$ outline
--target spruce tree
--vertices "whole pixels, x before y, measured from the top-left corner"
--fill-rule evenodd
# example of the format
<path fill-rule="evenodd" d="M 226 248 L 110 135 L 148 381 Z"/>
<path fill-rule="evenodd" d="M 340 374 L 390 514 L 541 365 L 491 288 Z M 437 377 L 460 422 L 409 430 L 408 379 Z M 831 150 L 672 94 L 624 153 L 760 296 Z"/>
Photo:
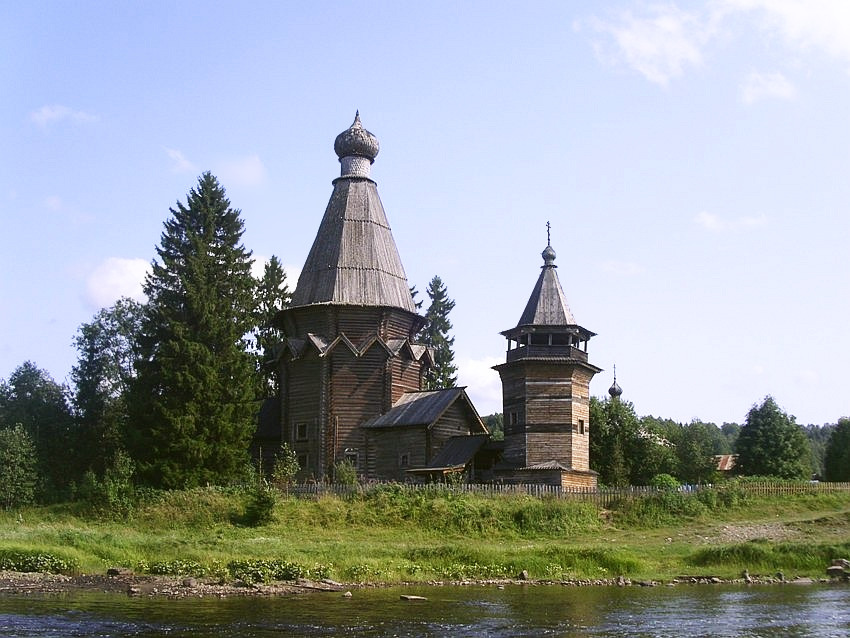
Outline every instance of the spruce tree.
<path fill-rule="evenodd" d="M 240 211 L 232 208 L 219 181 L 207 171 L 188 194 L 186 205 L 178 201 L 164 227 L 159 248 L 143 289 L 148 298 L 139 339 L 139 355 L 130 393 L 128 445 L 143 481 L 156 487 L 175 488 L 227 483 L 243 472 L 247 464 L 249 442 L 254 428 L 255 402 L 254 364 L 247 338 L 253 327 L 255 281 L 250 272 L 252 257 L 241 243 L 244 227 Z"/>
<path fill-rule="evenodd" d="M 828 481 L 850 482 L 850 418 L 844 417 L 838 420 L 836 427 L 832 431 L 826 447 L 824 464 L 825 474 L 824 478 Z"/>
<path fill-rule="evenodd" d="M 260 396 L 277 396 L 279 388 L 279 375 L 276 358 L 284 338 L 283 332 L 274 322 L 276 315 L 291 302 L 291 294 L 286 279 L 286 273 L 278 257 L 273 255 L 265 265 L 263 277 L 258 281 L 255 312 L 255 348 L 258 359 L 257 366 L 260 382 Z"/>
<path fill-rule="evenodd" d="M 452 325 L 447 317 L 455 305 L 455 301 L 448 297 L 446 287 L 439 276 L 434 276 L 426 290 L 431 302 L 425 316 L 426 322 L 422 335 L 422 343 L 433 348 L 435 359 L 435 367 L 426 371 L 425 380 L 427 389 L 441 389 L 455 387 L 457 380 L 457 368 L 454 363 L 454 354 L 452 349 L 455 337 L 449 335 Z"/>

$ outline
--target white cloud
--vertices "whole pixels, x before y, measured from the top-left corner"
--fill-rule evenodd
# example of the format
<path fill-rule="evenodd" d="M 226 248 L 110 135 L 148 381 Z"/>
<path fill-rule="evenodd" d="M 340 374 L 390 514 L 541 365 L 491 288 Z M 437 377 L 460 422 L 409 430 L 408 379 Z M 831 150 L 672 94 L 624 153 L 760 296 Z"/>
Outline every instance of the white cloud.
<path fill-rule="evenodd" d="M 764 214 L 757 216 L 744 216 L 732 219 L 725 219 L 717 215 L 703 211 L 695 216 L 694 221 L 700 226 L 710 231 L 717 232 L 730 231 L 748 229 L 763 226 L 767 223 L 767 218 Z"/>
<path fill-rule="evenodd" d="M 762 99 L 767 98 L 792 99 L 796 94 L 796 88 L 782 74 L 777 72 L 764 74 L 755 72 L 751 72 L 742 87 L 742 99 L 745 104 L 750 105 Z"/>
<path fill-rule="evenodd" d="M 171 169 L 173 173 L 196 173 L 197 170 L 194 164 L 185 157 L 181 151 L 175 149 L 171 149 L 166 147 L 165 150 L 168 156 L 173 161 Z"/>
<path fill-rule="evenodd" d="M 77 124 L 92 123 L 98 120 L 97 116 L 81 111 L 74 110 L 62 105 L 46 105 L 35 111 L 30 114 L 30 120 L 39 126 L 45 128 L 55 123 L 67 121 Z"/>
<path fill-rule="evenodd" d="M 223 161 L 219 166 L 216 172 L 222 184 L 226 187 L 230 185 L 255 186 L 264 182 L 266 178 L 266 169 L 262 161 L 257 154 L 249 156 Z"/>
<path fill-rule="evenodd" d="M 102 262 L 89 274 L 86 284 L 86 299 L 97 309 L 110 306 L 121 297 L 128 297 L 144 302 L 145 297 L 142 291 L 142 286 L 145 277 L 150 268 L 150 264 L 142 259 L 131 259 L 111 257 Z"/>
<path fill-rule="evenodd" d="M 614 21 L 591 19 L 590 23 L 596 30 L 613 36 L 616 54 L 606 56 L 597 46 L 597 52 L 614 60 L 621 61 L 643 75 L 652 82 L 664 86 L 672 79 L 679 77 L 687 67 L 702 65 L 702 48 L 710 37 L 712 29 L 709 22 L 701 20 L 698 16 L 683 11 L 671 4 L 651 6 L 650 16 L 638 17 L 627 11 L 621 12 Z"/>
<path fill-rule="evenodd" d="M 758 11 L 763 21 L 759 26 L 785 40 L 786 44 L 801 49 L 819 49 L 834 57 L 850 62 L 850 3 L 844 0 L 726 0 L 723 5 L 730 9 L 740 11 Z"/>
<path fill-rule="evenodd" d="M 458 386 L 465 386 L 468 395 L 481 416 L 502 411 L 502 388 L 499 374 L 491 367 L 504 362 L 504 358 L 494 357 L 485 357 L 481 359 L 465 358 L 459 358 L 455 361 L 458 368 Z"/>

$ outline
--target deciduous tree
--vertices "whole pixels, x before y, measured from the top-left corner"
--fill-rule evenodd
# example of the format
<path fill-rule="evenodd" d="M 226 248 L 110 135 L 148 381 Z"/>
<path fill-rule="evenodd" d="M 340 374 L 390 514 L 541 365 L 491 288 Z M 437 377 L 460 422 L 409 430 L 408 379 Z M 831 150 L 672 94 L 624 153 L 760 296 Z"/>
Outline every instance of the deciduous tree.
<path fill-rule="evenodd" d="M 232 208 L 220 183 L 207 171 L 188 194 L 186 204 L 179 202 L 170 211 L 152 269 L 143 286 L 148 298 L 140 335 L 136 377 L 131 384 L 129 444 L 141 478 L 150 485 L 173 488 L 230 482 L 248 466 L 247 450 L 254 427 L 256 390 L 254 358 L 249 352 L 248 337 L 254 326 L 254 279 L 251 274 L 251 253 L 241 244 L 244 227 L 240 211 Z"/>
<path fill-rule="evenodd" d="M 736 444 L 737 459 L 736 470 L 739 474 L 754 476 L 772 476 L 785 479 L 808 479 L 811 475 L 811 468 L 809 444 L 801 427 L 797 425 L 793 417 L 781 410 L 772 397 L 767 396 L 760 405 L 754 405 L 747 414 L 746 422 L 740 431 Z"/>
<path fill-rule="evenodd" d="M 0 428 L 0 507 L 7 510 L 27 505 L 34 501 L 38 477 L 36 451 L 29 435 L 23 425 L 17 424 L 12 427 Z"/>
<path fill-rule="evenodd" d="M 35 446 L 42 499 L 49 501 L 61 500 L 68 497 L 70 484 L 81 475 L 72 436 L 73 420 L 67 397 L 68 391 L 66 387 L 55 382 L 49 374 L 28 360 L 14 370 L 7 383 L 0 384 L 0 427 L 13 427 L 17 424 L 21 424 Z"/>
<path fill-rule="evenodd" d="M 133 299 L 121 298 L 114 305 L 98 312 L 91 322 L 81 325 L 73 341 L 79 353 L 77 363 L 72 370 L 71 377 L 75 387 L 72 401 L 77 427 L 77 436 L 83 470 L 90 470 L 100 477 L 117 462 L 125 431 L 127 418 L 126 395 L 130 382 L 134 375 L 135 350 L 141 327 L 143 305 Z"/>

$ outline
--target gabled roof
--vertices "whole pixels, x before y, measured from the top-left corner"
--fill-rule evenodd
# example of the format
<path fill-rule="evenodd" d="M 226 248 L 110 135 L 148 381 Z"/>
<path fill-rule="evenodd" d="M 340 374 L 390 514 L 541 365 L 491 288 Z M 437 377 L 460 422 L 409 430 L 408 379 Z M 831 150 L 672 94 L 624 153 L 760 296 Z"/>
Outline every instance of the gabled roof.
<path fill-rule="evenodd" d="M 292 297 L 291 307 L 324 304 L 393 307 L 416 313 L 406 276 L 374 181 L 369 178 L 368 166 L 377 154 L 377 139 L 368 149 L 372 156 L 363 155 L 364 141 L 370 142 L 375 138 L 362 127 L 358 115 L 351 127 L 339 136 L 346 139 L 337 144 L 343 174 L 334 181 L 334 189 Z"/>
<path fill-rule="evenodd" d="M 388 412 L 373 418 L 362 425 L 366 428 L 385 428 L 415 426 L 430 426 L 434 423 L 458 400 L 463 401 L 471 411 L 481 432 L 487 432 L 486 428 L 462 387 L 446 389 L 404 393 Z"/>
<path fill-rule="evenodd" d="M 543 252 L 544 263 L 540 275 L 517 326 L 562 326 L 575 325 L 575 320 L 569 308 L 554 265 L 555 252 L 549 244 Z"/>

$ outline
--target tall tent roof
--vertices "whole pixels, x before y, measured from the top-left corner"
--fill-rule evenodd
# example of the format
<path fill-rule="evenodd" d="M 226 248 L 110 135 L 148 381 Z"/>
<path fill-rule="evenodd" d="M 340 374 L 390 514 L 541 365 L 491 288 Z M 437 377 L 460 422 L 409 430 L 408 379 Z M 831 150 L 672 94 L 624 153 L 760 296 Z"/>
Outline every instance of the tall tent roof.
<path fill-rule="evenodd" d="M 378 152 L 379 146 L 376 137 L 362 127 L 358 111 L 352 126 L 337 137 L 334 145 L 341 164 L 341 176 L 333 181 L 334 189 L 292 297 L 292 307 L 316 304 L 329 304 L 392 307 L 416 313 L 408 282 L 375 183 L 370 177 L 370 168 Z"/>
<path fill-rule="evenodd" d="M 575 320 L 568 305 L 556 271 L 557 267 L 554 263 L 556 254 L 551 245 L 547 245 L 542 254 L 544 261 L 541 272 L 523 313 L 517 325 L 554 326 L 560 326 L 575 325 Z"/>

